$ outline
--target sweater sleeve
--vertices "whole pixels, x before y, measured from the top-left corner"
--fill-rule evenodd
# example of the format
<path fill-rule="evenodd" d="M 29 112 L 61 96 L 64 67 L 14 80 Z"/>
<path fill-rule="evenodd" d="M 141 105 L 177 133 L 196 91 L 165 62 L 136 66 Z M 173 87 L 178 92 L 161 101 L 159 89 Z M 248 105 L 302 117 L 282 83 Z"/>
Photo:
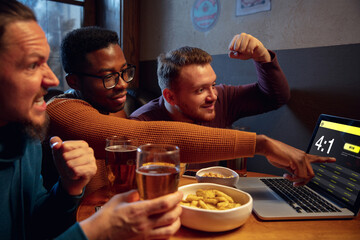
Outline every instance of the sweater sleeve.
<path fill-rule="evenodd" d="M 267 63 L 263 63 L 255 62 L 255 65 L 258 76 L 258 84 L 260 89 L 269 99 L 273 103 L 274 108 L 278 108 L 288 102 L 290 98 L 290 89 L 285 75 L 280 67 L 276 54 L 272 51 L 268 50 L 271 56 L 271 62 Z"/>
<path fill-rule="evenodd" d="M 81 201 L 82 195 L 76 196 L 70 196 L 60 187 L 59 183 L 56 183 L 49 193 L 41 194 L 42 191 L 38 194 L 37 203 L 32 219 L 32 223 L 34 224 L 32 229 L 33 233 L 36 238 L 41 239 L 46 236 L 56 236 L 63 232 L 72 225 L 75 221 L 75 215 L 77 207 Z"/>
<path fill-rule="evenodd" d="M 256 115 L 277 109 L 288 102 L 290 98 L 290 89 L 286 78 L 278 63 L 276 55 L 271 51 L 269 51 L 273 61 L 266 63 L 261 63 L 255 62 L 256 69 L 258 78 L 257 82 L 245 85 L 234 86 L 222 85 L 217 86 L 219 103 L 221 106 L 220 110 L 224 112 L 218 112 L 226 117 L 226 121 L 232 123 L 240 118 Z"/>
<path fill-rule="evenodd" d="M 255 133 L 237 131 L 236 130 L 220 129 L 200 126 L 193 124 L 178 122 L 156 121 L 140 121 L 132 120 L 105 115 L 100 113 L 85 101 L 74 99 L 63 99 L 59 98 L 51 102 L 47 107 L 47 111 L 50 117 L 50 132 L 51 136 L 59 136 L 64 140 L 85 140 L 94 150 L 96 159 L 105 159 L 105 138 L 114 135 L 127 136 L 138 139 L 139 144 L 152 143 L 164 143 L 177 145 L 180 148 L 181 162 L 207 162 L 228 159 L 232 159 L 238 157 L 249 157 L 253 156 L 255 151 L 256 135 Z"/>

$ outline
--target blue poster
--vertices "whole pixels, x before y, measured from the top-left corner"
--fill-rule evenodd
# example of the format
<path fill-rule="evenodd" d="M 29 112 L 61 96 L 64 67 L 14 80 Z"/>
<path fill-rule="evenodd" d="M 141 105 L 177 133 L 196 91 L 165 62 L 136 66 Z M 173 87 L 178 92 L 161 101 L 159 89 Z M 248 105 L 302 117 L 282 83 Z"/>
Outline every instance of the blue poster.
<path fill-rule="evenodd" d="M 209 31 L 212 27 L 213 28 L 217 21 L 219 17 L 220 9 L 220 4 L 218 0 L 196 0 L 192 8 L 191 15 L 192 23 L 196 30 L 203 32 Z"/>

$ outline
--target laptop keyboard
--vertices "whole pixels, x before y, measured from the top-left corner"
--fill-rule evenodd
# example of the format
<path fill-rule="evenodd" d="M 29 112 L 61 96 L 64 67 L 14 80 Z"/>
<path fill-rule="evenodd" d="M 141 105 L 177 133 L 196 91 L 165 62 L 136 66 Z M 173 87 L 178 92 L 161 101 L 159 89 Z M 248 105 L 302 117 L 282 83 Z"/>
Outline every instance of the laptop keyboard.
<path fill-rule="evenodd" d="M 334 206 L 325 201 L 320 197 L 308 189 L 304 187 L 294 187 L 291 182 L 285 179 L 267 179 L 265 178 L 260 180 L 264 182 L 264 183 L 274 191 L 281 197 L 293 208 L 300 213 L 305 212 L 309 213 L 328 212 L 340 212 L 340 210 Z"/>

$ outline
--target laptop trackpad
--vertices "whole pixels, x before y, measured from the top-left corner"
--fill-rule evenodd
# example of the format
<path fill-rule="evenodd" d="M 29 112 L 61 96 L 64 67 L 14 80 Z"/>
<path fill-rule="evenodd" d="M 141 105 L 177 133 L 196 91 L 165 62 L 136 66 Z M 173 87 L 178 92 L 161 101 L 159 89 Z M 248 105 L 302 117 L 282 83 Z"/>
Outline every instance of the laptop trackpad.
<path fill-rule="evenodd" d="M 241 190 L 246 192 L 250 194 L 254 200 L 277 200 L 282 199 L 279 197 L 271 190 L 258 178 L 246 178 L 244 179 L 240 179 L 236 187 Z"/>
<path fill-rule="evenodd" d="M 274 194 L 272 194 L 272 193 L 269 189 L 265 188 L 256 188 L 252 189 L 251 188 L 247 189 L 242 190 L 246 192 L 247 192 L 251 195 L 254 200 L 278 200 Z"/>

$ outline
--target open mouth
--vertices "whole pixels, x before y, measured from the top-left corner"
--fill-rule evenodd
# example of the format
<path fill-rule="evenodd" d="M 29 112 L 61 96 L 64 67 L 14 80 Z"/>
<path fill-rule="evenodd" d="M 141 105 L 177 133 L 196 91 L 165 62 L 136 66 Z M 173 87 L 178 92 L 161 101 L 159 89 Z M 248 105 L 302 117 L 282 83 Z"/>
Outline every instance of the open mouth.
<path fill-rule="evenodd" d="M 34 110 L 37 112 L 42 114 L 45 110 L 46 112 L 46 103 L 44 99 L 44 96 L 42 95 L 38 96 L 37 95 L 37 99 L 36 97 L 33 104 L 34 107 Z"/>
<path fill-rule="evenodd" d="M 211 105 L 206 105 L 202 106 L 202 108 L 210 110 L 214 109 L 214 104 L 209 104 Z"/>

